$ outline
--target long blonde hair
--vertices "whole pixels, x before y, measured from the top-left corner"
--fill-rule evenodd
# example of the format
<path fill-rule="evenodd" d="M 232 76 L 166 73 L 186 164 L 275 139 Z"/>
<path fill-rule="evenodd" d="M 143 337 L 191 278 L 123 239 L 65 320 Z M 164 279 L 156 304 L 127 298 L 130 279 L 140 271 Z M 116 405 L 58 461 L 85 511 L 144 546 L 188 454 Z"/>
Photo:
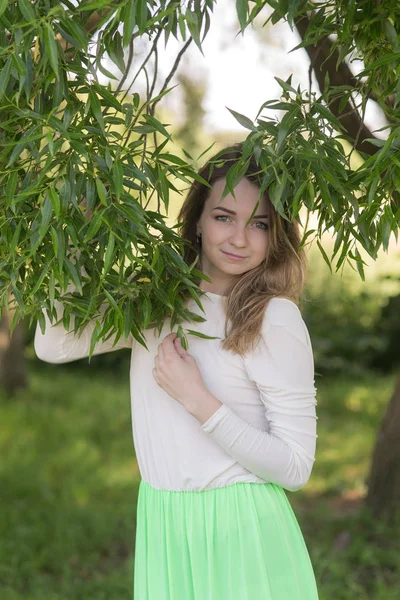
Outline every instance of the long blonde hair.
<path fill-rule="evenodd" d="M 273 208 L 269 228 L 269 242 L 265 259 L 259 266 L 234 279 L 228 289 L 225 304 L 226 319 L 225 326 L 225 338 L 222 343 L 223 348 L 235 354 L 243 355 L 259 341 L 265 310 L 270 299 L 274 297 L 285 297 L 298 304 L 304 288 L 307 269 L 307 259 L 303 249 L 299 250 L 301 239 L 300 228 L 297 221 L 287 221 Z M 196 180 L 192 184 L 178 215 L 179 231 L 181 237 L 190 242 L 185 249 L 184 260 L 190 264 L 201 254 L 201 242 L 197 242 L 196 233 L 197 225 L 208 197 L 210 188 Z M 242 144 L 236 144 L 221 151 L 207 162 L 198 174 L 211 185 L 218 179 L 225 177 L 234 160 L 240 159 L 242 155 Z M 260 186 L 260 169 L 253 156 L 243 177 Z M 201 257 L 196 266 L 201 271 Z"/>

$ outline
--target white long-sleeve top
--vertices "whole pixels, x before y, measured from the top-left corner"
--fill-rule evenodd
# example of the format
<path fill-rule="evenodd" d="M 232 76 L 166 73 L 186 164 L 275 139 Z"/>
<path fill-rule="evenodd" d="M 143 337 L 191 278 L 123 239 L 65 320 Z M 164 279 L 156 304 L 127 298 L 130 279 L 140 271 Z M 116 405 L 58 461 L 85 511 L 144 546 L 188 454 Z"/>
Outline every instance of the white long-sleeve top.
<path fill-rule="evenodd" d="M 196 360 L 207 388 L 223 405 L 202 425 L 178 402 L 160 387 L 153 378 L 152 371 L 160 342 L 171 332 L 168 318 L 159 337 L 155 328 L 144 331 L 148 351 L 131 336 L 122 339 L 113 347 L 115 337 L 97 344 L 94 354 L 131 347 L 130 379 L 133 440 L 142 479 L 157 489 L 177 491 L 197 491 L 230 485 L 238 482 L 275 483 L 290 491 L 297 491 L 308 481 L 315 460 L 316 440 L 316 390 L 314 386 L 314 361 L 309 334 L 298 307 L 286 298 L 272 298 L 264 314 L 261 339 L 255 349 L 242 357 L 222 349 L 225 319 L 224 296 L 209 292 L 202 299 L 205 316 L 192 299 L 187 300 L 189 309 L 207 318 L 205 322 L 183 324 L 202 333 L 221 338 L 211 340 L 189 335 L 189 352 Z M 91 336 L 96 321 L 90 322 L 79 336 L 65 330 L 62 323 L 52 326 L 45 312 L 46 330 L 44 335 L 37 324 L 34 343 L 35 352 L 41 360 L 51 363 L 65 363 L 88 356 Z M 57 314 L 62 317 L 62 305 L 56 301 Z"/>

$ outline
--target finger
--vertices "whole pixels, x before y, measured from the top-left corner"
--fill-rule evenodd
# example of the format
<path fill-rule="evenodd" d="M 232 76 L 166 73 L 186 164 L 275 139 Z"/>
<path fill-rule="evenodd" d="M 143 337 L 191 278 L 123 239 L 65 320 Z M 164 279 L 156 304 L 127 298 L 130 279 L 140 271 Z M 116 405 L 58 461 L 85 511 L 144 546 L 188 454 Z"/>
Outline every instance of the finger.
<path fill-rule="evenodd" d="M 169 334 L 163 341 L 161 346 L 164 353 L 165 358 L 171 357 L 176 355 L 176 349 L 174 345 L 174 342 L 171 336 Z"/>
<path fill-rule="evenodd" d="M 165 353 L 163 343 L 162 343 L 158 345 L 158 356 L 161 360 L 165 360 Z"/>
<path fill-rule="evenodd" d="M 174 332 L 172 332 L 166 336 L 163 341 L 168 340 L 172 340 L 176 338 L 177 336 L 178 335 Z"/>
<path fill-rule="evenodd" d="M 185 349 L 182 346 L 181 341 L 178 337 L 175 341 L 174 339 L 174 346 L 178 354 L 183 358 L 185 357 L 187 353 Z"/>

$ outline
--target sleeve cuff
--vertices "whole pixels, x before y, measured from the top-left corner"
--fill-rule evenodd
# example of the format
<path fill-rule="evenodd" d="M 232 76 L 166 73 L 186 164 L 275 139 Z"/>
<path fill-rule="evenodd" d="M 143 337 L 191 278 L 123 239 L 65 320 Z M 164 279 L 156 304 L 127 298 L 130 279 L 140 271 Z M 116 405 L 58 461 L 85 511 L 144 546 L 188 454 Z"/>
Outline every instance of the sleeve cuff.
<path fill-rule="evenodd" d="M 230 413 L 230 408 L 226 404 L 222 404 L 210 418 L 201 425 L 201 429 L 207 433 L 211 433 L 219 423 L 223 420 L 226 415 Z"/>

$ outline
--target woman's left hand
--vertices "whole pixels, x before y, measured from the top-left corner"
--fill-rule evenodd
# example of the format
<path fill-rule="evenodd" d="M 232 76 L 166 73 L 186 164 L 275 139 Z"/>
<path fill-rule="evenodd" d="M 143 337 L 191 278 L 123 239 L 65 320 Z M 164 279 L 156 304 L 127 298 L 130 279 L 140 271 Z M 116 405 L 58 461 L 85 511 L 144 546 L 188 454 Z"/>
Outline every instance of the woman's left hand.
<path fill-rule="evenodd" d="M 188 353 L 182 346 L 180 340 L 175 333 L 169 333 L 158 347 L 158 353 L 155 359 L 155 367 L 152 372 L 157 384 L 180 403 L 184 408 L 188 409 L 198 396 L 207 391 L 199 369 L 193 356 Z"/>

